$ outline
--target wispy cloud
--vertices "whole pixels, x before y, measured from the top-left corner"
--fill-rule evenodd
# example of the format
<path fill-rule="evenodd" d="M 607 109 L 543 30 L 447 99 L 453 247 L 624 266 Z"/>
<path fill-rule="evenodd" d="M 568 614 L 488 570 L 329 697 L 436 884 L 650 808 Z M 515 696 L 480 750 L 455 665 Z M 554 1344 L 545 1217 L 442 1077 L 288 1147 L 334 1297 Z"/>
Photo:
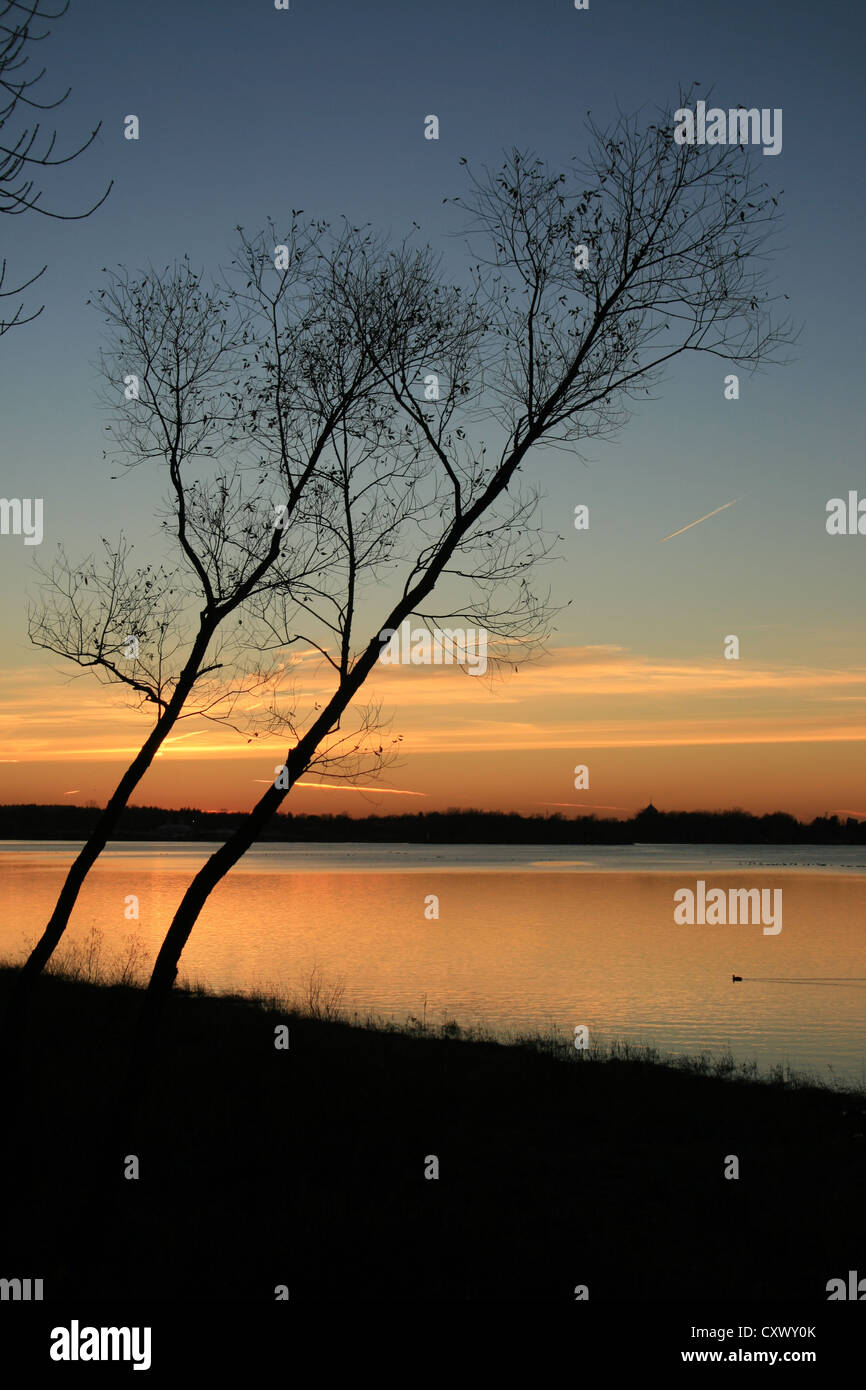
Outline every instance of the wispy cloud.
<path fill-rule="evenodd" d="M 372 786 L 360 786 L 343 783 L 325 783 L 300 780 L 294 784 L 300 788 L 309 788 L 341 793 L 350 792 L 360 792 L 373 793 L 377 795 L 389 795 L 426 797 L 427 793 L 414 790 L 383 787 L 378 785 Z M 270 779 L 252 779 L 255 784 L 269 784 Z"/>
<path fill-rule="evenodd" d="M 380 704 L 388 727 L 403 736 L 402 753 L 457 753 L 557 749 L 682 747 L 704 745 L 866 742 L 866 665 L 844 669 L 810 664 L 729 662 L 719 656 L 662 658 L 611 646 L 554 648 L 538 660 L 488 681 L 468 679 L 454 668 L 389 667 L 374 671 L 365 689 L 366 703 Z M 135 755 L 152 721 L 125 707 L 108 704 L 103 693 L 51 684 L 31 670 L 11 675 L 0 698 L 0 755 L 7 763 L 82 764 L 101 762 L 120 764 Z M 175 734 L 164 745 L 158 766 L 257 759 L 257 772 L 285 757 L 289 740 L 247 740 L 207 724 Z"/>

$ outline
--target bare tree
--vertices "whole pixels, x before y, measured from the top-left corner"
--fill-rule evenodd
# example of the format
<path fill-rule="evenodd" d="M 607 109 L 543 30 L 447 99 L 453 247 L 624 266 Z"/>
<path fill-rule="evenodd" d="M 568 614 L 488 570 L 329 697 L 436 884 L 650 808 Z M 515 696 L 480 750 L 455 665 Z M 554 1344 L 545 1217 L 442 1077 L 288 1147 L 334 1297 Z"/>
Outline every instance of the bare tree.
<path fill-rule="evenodd" d="M 30 631 L 35 643 L 130 690 L 135 700 L 154 709 L 154 726 L 124 774 L 69 871 L 48 925 L 16 979 L 8 1032 L 20 1033 L 25 995 L 62 937 L 82 884 L 117 823 L 122 810 L 179 718 L 190 713 L 235 723 L 237 701 L 271 679 L 260 663 L 277 618 L 289 605 L 305 614 L 348 563 L 334 513 L 343 510 L 349 468 L 373 464 L 367 492 L 387 486 L 393 469 L 402 474 L 420 454 L 416 440 L 392 427 L 399 408 L 384 388 L 371 345 L 384 354 L 402 327 L 394 313 L 369 320 L 365 338 L 357 333 L 334 271 L 345 255 L 366 255 L 362 237 L 354 251 L 341 239 L 336 248 L 323 225 L 301 224 L 296 216 L 286 240 L 276 244 L 272 226 L 252 241 L 242 234 L 238 256 L 221 287 L 212 288 L 185 262 L 160 274 L 114 273 L 98 296 L 110 331 L 101 366 L 110 399 L 123 401 L 113 426 L 115 450 L 129 467 L 155 462 L 168 476 L 170 491 L 164 527 L 173 563 L 134 569 L 127 542 L 105 543 L 105 561 L 72 567 L 62 552 L 52 569 L 43 571 L 43 601 L 31 612 Z M 322 753 L 335 773 L 350 777 L 386 761 L 389 751 L 375 741 L 375 720 L 368 710 L 356 737 Z M 455 330 L 442 320 L 419 325 L 407 350 L 417 371 Z M 273 703 L 258 727 L 294 727 L 294 714 Z M 280 651 L 310 639 L 297 630 L 277 636 Z M 242 653 L 257 653 L 251 670 L 240 669 Z M 381 449 L 394 460 L 377 474 Z"/>
<path fill-rule="evenodd" d="M 101 128 L 101 121 L 85 141 L 69 154 L 55 155 L 56 132 L 44 132 L 37 116 L 16 131 L 6 129 L 22 107 L 29 113 L 54 110 L 69 97 L 70 88 L 53 102 L 38 101 L 35 91 L 45 75 L 45 68 L 32 72 L 33 46 L 46 38 L 50 31 L 43 26 L 62 17 L 68 8 L 68 0 L 58 9 L 45 9 L 44 0 L 0 0 L 0 212 L 13 215 L 33 211 L 57 220 L 78 220 L 90 216 L 108 197 L 113 180 L 98 201 L 81 213 L 69 214 L 50 211 L 39 204 L 43 193 L 35 185 L 38 171 L 70 163 L 92 144 Z M 6 288 L 7 264 L 5 257 L 0 260 L 0 300 L 16 298 L 40 278 L 46 266 L 15 287 Z M 26 316 L 20 301 L 8 317 L 0 312 L 0 336 L 14 327 L 32 321 L 42 313 L 44 306 Z"/>
<path fill-rule="evenodd" d="M 275 780 L 230 838 L 208 859 L 189 884 L 156 958 L 140 1023 L 132 1073 L 135 1090 L 146 1068 L 163 1000 L 175 980 L 180 956 L 209 893 L 246 851 L 328 740 L 379 660 L 386 633 L 423 608 L 435 589 L 457 578 L 487 597 L 486 615 L 502 582 L 522 584 L 535 557 L 535 541 L 520 525 L 526 501 L 511 500 L 519 472 L 535 462 L 541 445 L 577 448 L 588 438 L 612 438 L 627 420 L 631 398 L 649 392 L 667 363 L 683 353 L 707 353 L 750 368 L 785 359 L 780 349 L 794 337 L 789 324 L 774 319 L 765 263 L 777 217 L 777 200 L 755 176 L 751 152 L 740 146 L 677 145 L 673 117 L 665 112 L 644 126 L 638 117 L 621 117 L 607 133 L 589 124 L 590 155 L 563 174 L 514 149 L 499 170 L 470 177 L 469 193 L 455 201 L 468 217 L 474 279 L 467 295 L 439 285 L 430 263 L 402 248 L 388 254 L 368 236 L 347 227 L 343 254 L 333 263 L 346 313 L 419 450 L 428 489 L 421 518 L 392 497 L 379 520 L 418 534 L 372 619 L 360 624 L 348 564 L 334 640 L 332 693 L 286 753 L 286 778 Z M 449 339 L 450 354 L 418 372 L 412 347 L 421 326 L 456 321 L 462 328 Z M 449 382 L 443 400 L 431 404 L 423 387 L 431 368 Z M 401 326 L 382 350 L 370 331 L 381 320 Z M 347 512 L 343 532 L 347 555 L 357 554 L 358 531 Z M 419 474 L 402 479 L 403 503 L 417 495 Z M 490 452 L 478 433 L 481 423 L 499 438 Z M 467 608 L 481 618 L 484 604 Z"/>

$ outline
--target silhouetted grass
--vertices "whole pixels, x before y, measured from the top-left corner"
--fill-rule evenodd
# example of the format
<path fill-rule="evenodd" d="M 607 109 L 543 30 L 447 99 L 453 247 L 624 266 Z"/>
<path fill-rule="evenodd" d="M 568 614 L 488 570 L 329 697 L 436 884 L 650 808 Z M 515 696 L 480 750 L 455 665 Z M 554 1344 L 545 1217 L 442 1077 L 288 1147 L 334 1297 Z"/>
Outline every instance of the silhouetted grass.
<path fill-rule="evenodd" d="M 133 1130 L 118 1119 L 131 1033 L 142 994 L 131 983 L 96 984 L 80 961 L 78 979 L 43 976 L 34 994 L 17 1109 L 7 1113 L 1 1274 L 44 1277 L 46 1296 L 273 1299 L 276 1284 L 287 1284 L 295 1299 L 572 1299 L 575 1285 L 588 1284 L 591 1299 L 730 1297 L 826 1298 L 825 1282 L 863 1263 L 864 1099 L 785 1074 L 764 1081 L 729 1058 L 665 1059 L 655 1049 L 620 1043 L 579 1053 L 561 1036 L 536 1034 L 505 1044 L 454 1022 L 341 1017 L 339 991 L 319 979 L 303 998 L 217 996 L 196 988 L 175 990 L 168 1007 L 149 1096 Z M 275 1050 L 274 1029 L 289 1025 L 290 1050 Z M 727 1155 L 740 1158 L 740 1180 L 723 1178 Z M 138 1181 L 122 1176 L 130 1153 L 140 1160 Z M 439 1180 L 423 1177 L 429 1154 L 439 1157 Z M 14 970 L 0 967 L 0 996 L 5 996 Z"/>

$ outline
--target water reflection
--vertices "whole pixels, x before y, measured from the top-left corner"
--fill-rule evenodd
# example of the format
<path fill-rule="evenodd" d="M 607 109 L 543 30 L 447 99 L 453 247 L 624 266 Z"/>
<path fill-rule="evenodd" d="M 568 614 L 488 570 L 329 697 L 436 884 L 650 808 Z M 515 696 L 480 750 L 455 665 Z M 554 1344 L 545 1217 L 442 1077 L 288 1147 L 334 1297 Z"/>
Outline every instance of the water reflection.
<path fill-rule="evenodd" d="M 653 856 L 653 872 L 592 867 L 598 852 L 581 848 L 581 861 L 542 848 L 472 847 L 483 856 L 481 867 L 464 867 L 446 847 L 262 846 L 222 883 L 208 902 L 181 963 L 181 975 L 220 988 L 296 989 L 317 965 L 325 981 L 345 981 L 344 1007 L 403 1020 L 426 1009 L 428 1019 L 485 1025 L 500 1034 L 555 1026 L 570 1037 L 576 1025 L 587 1025 L 593 1038 L 643 1040 L 673 1053 L 732 1052 L 738 1060 L 756 1059 L 763 1068 L 777 1062 L 863 1082 L 863 931 L 866 879 L 854 873 L 780 872 L 763 867 L 754 847 L 739 847 L 740 861 L 751 858 L 746 875 L 702 864 L 700 871 L 716 887 L 784 889 L 784 929 L 776 936 L 764 935 L 760 925 L 675 925 L 673 891 L 690 884 L 700 846 L 672 847 L 683 859 L 676 873 L 662 867 L 666 854 Z M 208 854 L 208 846 L 115 846 L 91 874 L 76 907 L 69 936 L 79 942 L 95 924 L 118 946 L 130 932 L 139 935 L 152 958 L 193 870 Z M 20 957 L 26 936 L 35 940 L 53 906 L 72 847 L 40 846 L 37 853 L 9 845 L 0 856 L 0 953 Z M 361 852 L 373 857 L 402 869 L 357 870 Z M 138 897 L 138 921 L 126 919 L 128 894 Z M 424 914 L 432 894 L 438 898 L 438 919 Z M 821 851 L 828 869 L 836 851 Z"/>

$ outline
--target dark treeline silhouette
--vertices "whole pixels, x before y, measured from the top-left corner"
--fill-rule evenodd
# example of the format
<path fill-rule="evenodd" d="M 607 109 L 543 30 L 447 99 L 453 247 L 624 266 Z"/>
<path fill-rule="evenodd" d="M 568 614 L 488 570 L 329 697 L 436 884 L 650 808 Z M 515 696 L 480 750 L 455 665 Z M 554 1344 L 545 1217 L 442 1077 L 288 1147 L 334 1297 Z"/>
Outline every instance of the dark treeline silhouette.
<path fill-rule="evenodd" d="M 559 813 L 531 816 L 471 809 L 355 817 L 330 814 L 274 814 L 261 838 L 270 841 L 307 842 L 365 842 L 565 844 L 700 843 L 813 844 L 866 845 L 866 821 L 825 815 L 804 823 L 781 811 L 758 816 L 739 809 L 719 811 L 660 811 L 650 805 L 630 819 L 600 818 L 590 815 L 566 817 Z M 123 811 L 115 837 L 121 840 L 221 840 L 244 820 L 244 812 L 205 812 L 190 808 L 130 807 Z M 0 807 L 0 839 L 85 839 L 100 814 L 99 808 L 68 805 L 12 805 Z"/>

